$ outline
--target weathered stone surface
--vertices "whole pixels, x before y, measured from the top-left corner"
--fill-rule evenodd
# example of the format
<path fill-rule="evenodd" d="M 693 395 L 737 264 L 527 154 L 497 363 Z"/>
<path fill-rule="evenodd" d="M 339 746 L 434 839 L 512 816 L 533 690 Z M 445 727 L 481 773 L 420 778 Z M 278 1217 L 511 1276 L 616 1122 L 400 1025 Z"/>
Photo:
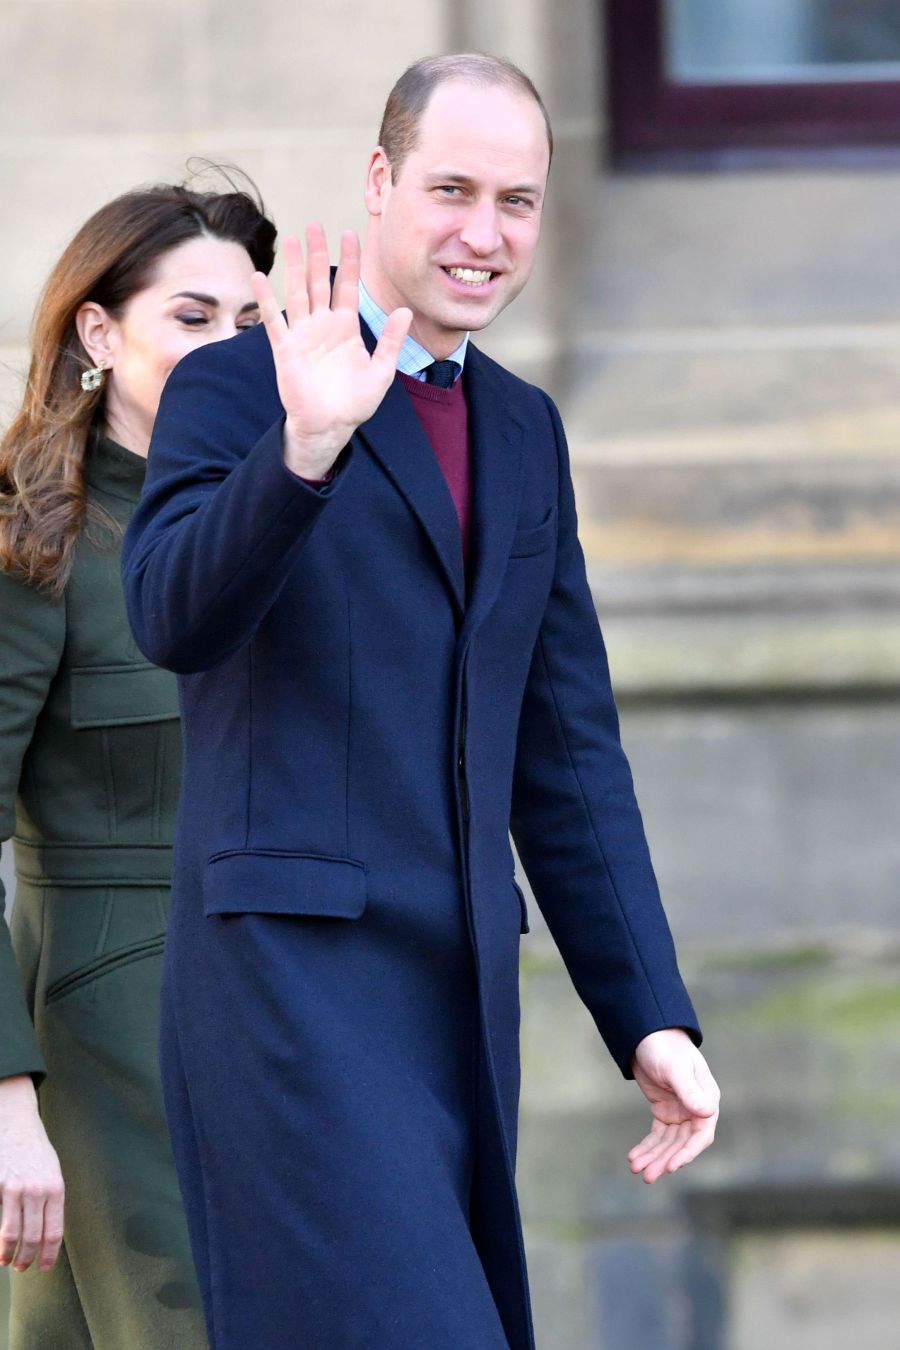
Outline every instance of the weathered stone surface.
<path fill-rule="evenodd" d="M 893 231 L 885 227 L 900 211 L 900 181 L 893 170 L 825 171 L 629 175 L 611 174 L 595 185 L 595 247 L 586 273 L 581 316 L 584 328 L 606 326 L 633 330 L 700 326 L 721 327 L 726 341 L 729 325 L 754 323 L 791 325 L 825 321 L 852 325 L 863 320 L 897 321 L 900 281 Z"/>
<path fill-rule="evenodd" d="M 900 455 L 826 460 L 749 461 L 730 457 L 695 463 L 658 463 L 652 466 L 582 465 L 577 471 L 578 498 L 583 517 L 581 536 L 588 557 L 607 562 L 652 564 L 664 560 L 712 564 L 785 562 L 892 561 L 900 574 Z"/>
<path fill-rule="evenodd" d="M 594 1345 L 593 1335 L 597 1316 L 584 1294 L 588 1273 L 589 1254 L 582 1242 L 527 1236 L 527 1256 L 534 1311 L 536 1341 L 539 1346 L 554 1350 L 587 1350 Z"/>
<path fill-rule="evenodd" d="M 0 7 L 0 51 L 3 55 L 3 78 L 0 84 L 0 136 L 5 138 L 86 134 L 105 137 L 148 130 L 169 131 L 184 129 L 188 110 L 188 93 L 191 7 L 174 0 L 81 0 L 4 0 Z"/>
<path fill-rule="evenodd" d="M 896 902 L 900 880 L 900 833 L 896 828 L 896 767 L 900 760 L 900 718 L 891 698 L 882 703 L 810 702 L 628 709 L 624 721 L 625 735 L 664 896 L 676 932 L 684 943 L 717 946 L 767 945 L 790 935 L 806 944 L 859 931 L 890 936 L 896 932 Z"/>
<path fill-rule="evenodd" d="M 394 0 L 374 6 L 361 6 L 353 0 L 331 0 L 327 15 L 307 4 L 285 5 L 279 0 L 258 0 L 251 6 L 240 0 L 220 0 L 207 10 L 206 35 L 211 118 L 218 127 L 274 128 L 299 126 L 363 127 L 374 146 L 385 98 L 393 80 L 417 57 L 441 50 L 445 42 L 443 5 L 432 3 L 413 7 Z"/>
<path fill-rule="evenodd" d="M 644 466 L 651 494 L 654 471 L 671 466 L 716 464 L 722 459 L 777 469 L 814 472 L 817 460 L 856 460 L 874 454 L 896 461 L 898 414 L 895 392 L 900 366 L 900 325 L 880 322 L 842 325 L 828 323 L 789 327 L 744 323 L 730 326 L 647 330 L 610 326 L 601 331 L 579 330 L 572 335 L 573 352 L 567 367 L 567 427 L 581 464 Z"/>
<path fill-rule="evenodd" d="M 900 1235 L 891 1232 L 863 1230 L 844 1233 L 798 1231 L 786 1234 L 749 1234 L 738 1239 L 733 1246 L 731 1288 L 733 1350 L 758 1350 L 764 1346 L 789 1344 L 792 1350 L 847 1350 L 848 1345 L 873 1350 L 894 1350 L 897 1340 L 897 1319 L 900 1312 L 897 1273 L 900 1268 Z"/>

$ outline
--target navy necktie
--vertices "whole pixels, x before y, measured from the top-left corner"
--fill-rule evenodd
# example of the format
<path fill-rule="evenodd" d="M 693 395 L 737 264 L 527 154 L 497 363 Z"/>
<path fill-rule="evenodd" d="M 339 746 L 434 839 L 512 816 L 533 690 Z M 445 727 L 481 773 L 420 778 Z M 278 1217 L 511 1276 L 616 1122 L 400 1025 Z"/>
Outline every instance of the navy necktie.
<path fill-rule="evenodd" d="M 450 388 L 455 381 L 459 368 L 458 363 L 451 360 L 442 360 L 433 362 L 430 366 L 423 368 L 427 383 L 445 389 Z"/>

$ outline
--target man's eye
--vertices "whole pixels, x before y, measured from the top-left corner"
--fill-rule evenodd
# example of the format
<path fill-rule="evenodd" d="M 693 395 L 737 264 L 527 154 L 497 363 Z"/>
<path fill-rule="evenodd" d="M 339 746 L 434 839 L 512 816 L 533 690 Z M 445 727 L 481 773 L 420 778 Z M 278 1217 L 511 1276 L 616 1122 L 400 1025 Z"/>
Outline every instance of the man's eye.
<path fill-rule="evenodd" d="M 506 201 L 508 205 L 518 208 L 529 208 L 532 204 L 529 199 L 514 195 L 507 197 Z"/>
<path fill-rule="evenodd" d="M 456 185 L 441 185 L 438 190 L 446 195 L 458 195 L 461 191 L 460 187 Z"/>

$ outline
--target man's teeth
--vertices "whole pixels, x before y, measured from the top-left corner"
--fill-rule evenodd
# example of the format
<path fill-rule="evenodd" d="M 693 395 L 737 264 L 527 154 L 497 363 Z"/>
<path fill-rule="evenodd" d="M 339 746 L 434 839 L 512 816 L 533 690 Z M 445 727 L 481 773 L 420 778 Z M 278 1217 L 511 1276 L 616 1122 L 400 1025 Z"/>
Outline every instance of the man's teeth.
<path fill-rule="evenodd" d="M 481 285 L 490 280 L 492 273 L 490 270 L 475 270 L 468 268 L 451 267 L 447 270 L 453 278 L 464 283 L 472 285 Z"/>

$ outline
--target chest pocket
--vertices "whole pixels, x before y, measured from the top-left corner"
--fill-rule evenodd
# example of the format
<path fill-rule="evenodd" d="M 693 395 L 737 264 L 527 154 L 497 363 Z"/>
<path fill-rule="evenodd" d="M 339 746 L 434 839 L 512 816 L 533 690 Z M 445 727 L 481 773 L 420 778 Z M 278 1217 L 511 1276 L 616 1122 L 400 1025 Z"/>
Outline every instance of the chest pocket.
<path fill-rule="evenodd" d="M 534 526 L 517 530 L 513 538 L 509 556 L 513 558 L 528 557 L 541 553 L 555 543 L 557 531 L 557 509 L 553 506 L 542 521 Z"/>
<path fill-rule="evenodd" d="M 76 729 L 144 724 L 171 720 L 179 717 L 177 681 L 172 673 L 147 663 L 136 665 L 116 665 L 74 668 L 71 672 L 71 724 Z"/>

